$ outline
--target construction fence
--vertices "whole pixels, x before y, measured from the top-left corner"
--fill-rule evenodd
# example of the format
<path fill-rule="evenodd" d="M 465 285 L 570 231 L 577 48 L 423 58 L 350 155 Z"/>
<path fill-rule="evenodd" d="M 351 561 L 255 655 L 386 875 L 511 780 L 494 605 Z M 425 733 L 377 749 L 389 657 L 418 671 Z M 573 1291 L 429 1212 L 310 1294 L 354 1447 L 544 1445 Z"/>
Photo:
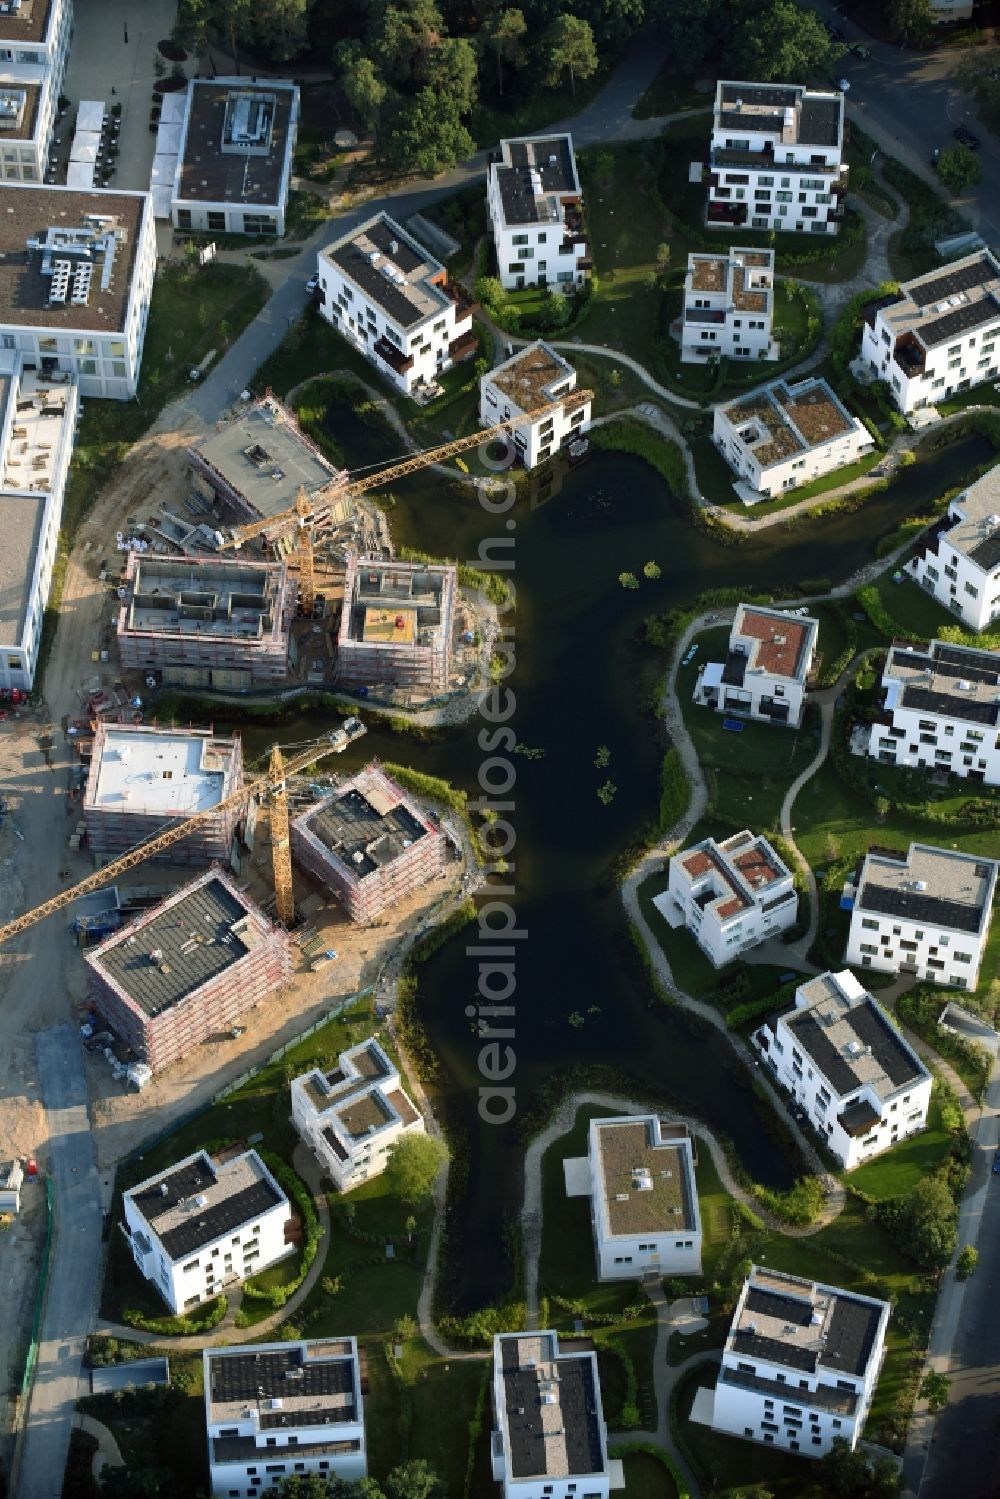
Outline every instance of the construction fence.
<path fill-rule="evenodd" d="M 38 1280 L 30 1325 L 29 1340 L 20 1388 L 14 1402 L 14 1424 L 15 1446 L 9 1485 L 11 1494 L 16 1493 L 25 1429 L 25 1419 L 28 1408 L 28 1399 L 39 1350 L 39 1337 L 49 1277 L 51 1246 L 54 1222 L 54 1196 L 51 1178 L 45 1175 L 46 1225 L 40 1260 Z"/>

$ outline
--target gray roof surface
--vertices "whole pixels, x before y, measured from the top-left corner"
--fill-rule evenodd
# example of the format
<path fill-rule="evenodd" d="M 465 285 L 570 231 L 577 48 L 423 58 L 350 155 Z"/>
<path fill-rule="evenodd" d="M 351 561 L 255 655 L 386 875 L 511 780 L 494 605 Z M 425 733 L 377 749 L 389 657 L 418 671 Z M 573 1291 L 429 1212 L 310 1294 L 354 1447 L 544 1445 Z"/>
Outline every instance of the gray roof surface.
<path fill-rule="evenodd" d="M 179 200 L 238 203 L 251 207 L 278 206 L 285 163 L 291 149 L 290 128 L 294 90 L 285 82 L 258 78 L 254 84 L 244 78 L 237 87 L 227 81 L 196 79 L 191 82 L 192 95 L 187 130 L 180 159 L 176 195 Z M 231 94 L 272 95 L 276 98 L 268 155 L 264 156 L 222 151 L 221 146 L 227 102 Z"/>
<path fill-rule="evenodd" d="M 413 329 L 431 316 L 439 316 L 452 304 L 449 295 L 430 280 L 444 271 L 444 267 L 385 213 L 376 216 L 321 252 L 359 288 L 370 302 L 381 309 L 392 323 L 405 330 Z M 387 268 L 394 269 L 394 278 L 387 275 Z"/>
<path fill-rule="evenodd" d="M 265 401 L 244 409 L 233 421 L 225 423 L 193 446 L 190 451 L 201 458 L 212 468 L 263 517 L 273 516 L 293 507 L 300 485 L 310 497 L 333 482 L 338 473 L 302 434 L 285 408 L 276 406 L 277 416 L 273 415 Z"/>
<path fill-rule="evenodd" d="M 19 646 L 23 635 L 35 563 L 40 540 L 47 496 L 40 494 L 22 496 L 0 493 L 0 641 L 0 645 Z"/>
<path fill-rule="evenodd" d="M 249 908 L 236 899 L 218 878 L 194 888 L 180 900 L 166 907 L 133 936 L 131 927 L 123 927 L 110 945 L 92 959 L 95 967 L 117 982 L 148 1017 L 155 1017 L 217 977 L 247 954 L 250 949 L 231 930 L 247 914 Z M 149 954 L 156 949 L 164 954 L 161 962 L 152 961 Z"/>
<path fill-rule="evenodd" d="M 535 1349 L 548 1341 L 550 1335 L 527 1334 L 519 1338 L 504 1338 L 501 1343 L 510 1472 L 515 1479 L 550 1473 L 561 1476 L 603 1472 L 603 1465 L 593 1360 L 589 1357 L 559 1357 L 553 1361 L 559 1379 L 552 1391 L 556 1398 L 551 1406 L 542 1402 L 540 1386 L 543 1369 Z M 549 1354 L 542 1348 L 541 1360 L 548 1360 Z M 553 1420 L 546 1419 L 551 1410 Z"/>
<path fill-rule="evenodd" d="M 401 855 L 407 842 L 411 843 L 424 836 L 427 831 L 402 801 L 384 813 L 378 810 L 361 790 L 352 787 L 320 804 L 313 812 L 306 814 L 306 826 L 357 878 L 363 878 Z"/>
<path fill-rule="evenodd" d="M 270 1210 L 284 1199 L 264 1174 L 256 1154 L 252 1151 L 214 1169 L 204 1153 L 178 1165 L 131 1194 L 133 1202 L 156 1233 L 166 1252 L 174 1260 L 184 1257 Z"/>
<path fill-rule="evenodd" d="M 38 42 L 46 39 L 53 0 L 22 0 L 17 11 L 0 14 L 0 41 L 21 42 Z"/>

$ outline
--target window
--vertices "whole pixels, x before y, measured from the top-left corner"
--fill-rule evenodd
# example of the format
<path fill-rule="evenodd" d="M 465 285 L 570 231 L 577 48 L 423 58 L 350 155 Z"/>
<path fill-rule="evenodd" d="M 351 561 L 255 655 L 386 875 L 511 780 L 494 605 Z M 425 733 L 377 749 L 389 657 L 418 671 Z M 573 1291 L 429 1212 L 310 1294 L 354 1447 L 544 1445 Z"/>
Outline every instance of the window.
<path fill-rule="evenodd" d="M 529 236 L 525 233 L 512 235 L 512 244 L 518 246 L 528 245 L 529 240 Z"/>
<path fill-rule="evenodd" d="M 207 215 L 207 226 L 210 231 L 224 231 L 226 228 L 226 216 L 225 212 L 213 211 L 209 211 Z"/>

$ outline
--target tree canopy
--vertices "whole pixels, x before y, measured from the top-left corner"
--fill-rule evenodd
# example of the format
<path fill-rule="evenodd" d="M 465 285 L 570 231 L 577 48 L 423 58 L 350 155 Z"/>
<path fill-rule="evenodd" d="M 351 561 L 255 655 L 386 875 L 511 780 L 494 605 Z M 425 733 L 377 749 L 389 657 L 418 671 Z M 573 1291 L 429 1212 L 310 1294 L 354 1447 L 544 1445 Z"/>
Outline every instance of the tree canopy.
<path fill-rule="evenodd" d="M 930 1269 L 944 1269 L 948 1264 L 957 1245 L 957 1209 L 947 1182 L 940 1175 L 922 1178 L 913 1188 L 903 1206 L 901 1225 L 901 1241 L 918 1264 Z"/>
<path fill-rule="evenodd" d="M 980 182 L 982 178 L 982 166 L 976 154 L 963 142 L 941 153 L 937 165 L 938 174 L 942 182 L 952 193 L 957 195 Z"/>
<path fill-rule="evenodd" d="M 897 1499 L 902 1489 L 902 1477 L 895 1462 L 889 1457 L 881 1456 L 872 1460 L 860 1449 L 852 1450 L 846 1440 L 839 1437 L 834 1439 L 831 1450 L 817 1462 L 817 1490 L 832 1499 Z"/>
<path fill-rule="evenodd" d="M 407 1205 L 417 1204 L 429 1196 L 438 1173 L 447 1156 L 446 1148 L 439 1138 L 424 1134 L 412 1134 L 404 1137 L 391 1150 L 385 1172 L 386 1186 Z"/>
<path fill-rule="evenodd" d="M 283 1480 L 277 1491 L 278 1499 L 445 1499 L 445 1490 L 441 1479 L 434 1469 L 423 1459 L 416 1459 L 397 1466 L 388 1474 L 383 1487 L 372 1477 L 354 1481 L 319 1474 L 293 1475 Z"/>
<path fill-rule="evenodd" d="M 761 81 L 799 82 L 834 68 L 842 48 L 832 43 L 817 15 L 788 0 L 652 0 L 657 25 L 679 70 L 692 72 L 704 64 L 713 64 L 721 77 L 745 78 Z"/>

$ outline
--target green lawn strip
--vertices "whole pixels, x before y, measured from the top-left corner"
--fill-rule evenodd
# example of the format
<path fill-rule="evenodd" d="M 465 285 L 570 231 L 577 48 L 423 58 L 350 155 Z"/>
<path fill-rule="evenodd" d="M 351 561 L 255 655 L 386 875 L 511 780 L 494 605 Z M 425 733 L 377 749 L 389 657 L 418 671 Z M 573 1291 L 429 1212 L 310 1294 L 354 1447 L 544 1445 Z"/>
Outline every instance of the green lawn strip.
<path fill-rule="evenodd" d="M 729 509 L 756 519 L 779 513 L 803 502 L 815 498 L 865 476 L 884 459 L 884 453 L 876 451 L 842 468 L 787 491 L 779 496 L 747 506 L 733 492 L 726 504 Z M 843 497 L 844 502 L 854 505 L 888 487 L 886 482 L 874 481 L 871 486 Z M 825 507 L 817 506 L 810 514 L 810 521 L 820 515 Z M 736 479 L 730 470 L 730 480 Z"/>
<path fill-rule="evenodd" d="M 923 1177 L 932 1175 L 950 1153 L 952 1136 L 942 1123 L 940 1102 L 935 1091 L 932 1096 L 928 1113 L 927 1128 L 901 1141 L 890 1150 L 848 1173 L 841 1173 L 843 1180 L 853 1188 L 879 1199 L 906 1195 Z"/>
<path fill-rule="evenodd" d="M 679 1477 L 675 1477 L 669 1457 L 658 1449 L 634 1450 L 624 1447 L 614 1449 L 611 1455 L 622 1457 L 625 1482 L 624 1492 L 625 1499 L 687 1499 L 687 1491 Z"/>
<path fill-rule="evenodd" d="M 665 62 L 651 84 L 634 109 L 633 116 L 639 119 L 654 118 L 683 111 L 698 112 L 708 115 L 713 94 L 695 90 L 695 81 L 690 75 L 678 72 L 676 61 L 671 58 Z M 706 134 L 708 129 L 708 122 L 706 118 Z"/>
<path fill-rule="evenodd" d="M 943 401 L 936 401 L 935 404 L 939 412 L 946 415 L 963 410 L 969 406 L 1000 406 L 1000 394 L 992 381 L 986 381 Z"/>
<path fill-rule="evenodd" d="M 736 477 L 707 432 L 690 439 L 689 443 L 694 463 L 699 490 L 707 503 L 729 508 L 737 505 L 748 513 L 756 513 L 759 507 L 745 507 L 736 498 L 733 486 L 736 481 Z"/>
<path fill-rule="evenodd" d="M 891 156 L 882 156 L 882 168 L 885 179 L 904 201 L 910 211 L 907 227 L 891 235 L 888 246 L 889 263 L 893 275 L 902 282 L 937 267 L 941 263 L 934 247 L 935 240 L 970 230 L 970 223 L 944 196 Z"/>
<path fill-rule="evenodd" d="M 168 1492 L 193 1495 L 207 1491 L 207 1480 L 202 1353 L 169 1353 L 171 1386 L 87 1396 L 78 1402 L 78 1408 L 108 1426 L 120 1449 L 124 1463 L 134 1475 L 142 1469 L 167 1469 L 174 1485 Z M 156 1356 L 156 1348 L 147 1348 L 146 1356 Z"/>
<path fill-rule="evenodd" d="M 948 1061 L 975 1099 L 982 1102 L 988 1085 L 993 1061 L 984 1048 L 942 1029 L 937 1022 L 951 995 L 934 985 L 922 985 L 899 997 L 896 1003 L 896 1014 L 899 1020 Z M 963 1007 L 978 1011 L 984 1008 L 995 1011 L 994 987 L 992 983 L 987 986 L 980 985 L 982 1004 L 977 1005 L 977 996 L 964 993 L 954 996 Z M 991 973 L 997 973 L 996 951 L 987 954 L 985 967 Z"/>
<path fill-rule="evenodd" d="M 786 1454 L 755 1443 L 723 1435 L 689 1419 L 698 1388 L 714 1389 L 718 1364 L 706 1362 L 685 1374 L 676 1389 L 671 1405 L 671 1426 L 681 1452 L 686 1457 L 703 1492 L 721 1495 L 731 1488 L 749 1489 L 758 1484 L 764 1492 L 776 1499 L 811 1499 L 815 1490 L 809 1485 L 809 1465 L 795 1454 Z"/>

